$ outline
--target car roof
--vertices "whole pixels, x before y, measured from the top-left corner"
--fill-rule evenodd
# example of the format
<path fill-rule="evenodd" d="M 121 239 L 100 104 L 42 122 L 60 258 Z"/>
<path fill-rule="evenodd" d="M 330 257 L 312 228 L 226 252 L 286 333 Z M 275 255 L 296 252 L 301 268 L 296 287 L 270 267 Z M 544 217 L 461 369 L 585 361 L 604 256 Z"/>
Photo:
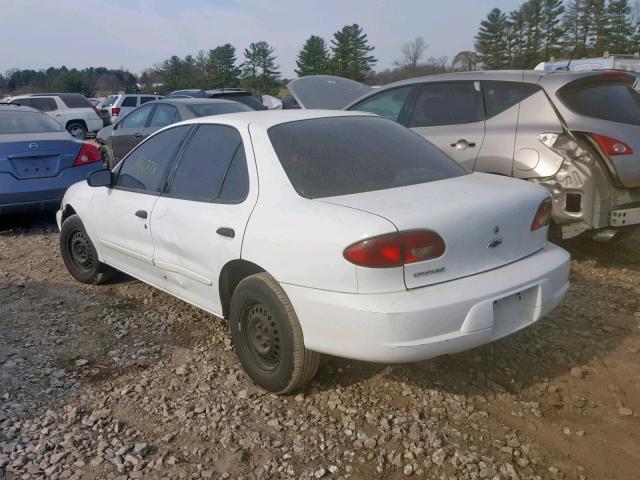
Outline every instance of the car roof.
<path fill-rule="evenodd" d="M 191 105 L 195 104 L 199 105 L 204 104 L 235 104 L 240 103 L 235 101 L 219 98 L 195 98 L 191 97 L 187 98 L 176 98 L 166 97 L 161 99 L 150 102 L 145 103 L 144 105 L 148 104 L 157 103 L 163 103 L 181 105 Z"/>
<path fill-rule="evenodd" d="M 338 117 L 375 116 L 374 114 L 362 112 L 352 112 L 333 110 L 310 110 L 266 110 L 225 114 L 205 117 L 201 117 L 187 120 L 173 125 L 186 124 L 203 124 L 210 123 L 232 125 L 238 127 L 251 125 L 260 127 L 267 129 L 275 125 L 309 119 Z"/>

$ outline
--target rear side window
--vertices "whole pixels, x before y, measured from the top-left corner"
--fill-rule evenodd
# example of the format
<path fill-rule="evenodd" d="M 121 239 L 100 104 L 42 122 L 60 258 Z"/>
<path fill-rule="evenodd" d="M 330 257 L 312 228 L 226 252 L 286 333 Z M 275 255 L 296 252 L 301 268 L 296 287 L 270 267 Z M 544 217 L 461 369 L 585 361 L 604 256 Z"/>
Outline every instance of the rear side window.
<path fill-rule="evenodd" d="M 541 87 L 531 84 L 517 82 L 483 81 L 482 84 L 487 118 L 491 118 L 503 112 L 539 91 Z"/>
<path fill-rule="evenodd" d="M 574 81 L 563 87 L 558 92 L 558 96 L 565 105 L 577 114 L 600 119 L 627 124 L 640 125 L 640 95 L 633 82 L 633 78 L 628 75 L 621 76 L 614 80 L 603 75 L 599 75 Z"/>
<path fill-rule="evenodd" d="M 434 181 L 463 175 L 469 172 L 419 135 L 394 122 L 374 116 L 339 117 L 304 120 L 277 125 L 269 129 L 268 134 L 275 151 L 293 186 L 300 195 L 307 198 L 317 198 L 380 190 Z"/>
<path fill-rule="evenodd" d="M 141 97 L 140 98 L 140 104 L 143 104 L 151 101 L 155 101 L 156 99 L 155 97 L 149 96 L 143 96 Z"/>
<path fill-rule="evenodd" d="M 169 169 L 189 129 L 189 126 L 180 126 L 163 131 L 143 142 L 124 159 L 116 180 L 116 186 L 127 189 L 139 190 L 149 193 L 157 193 L 163 190 Z"/>
<path fill-rule="evenodd" d="M 78 108 L 93 108 L 92 104 L 91 104 L 87 98 L 80 94 L 60 94 L 59 97 L 66 106 L 73 109 Z"/>
<path fill-rule="evenodd" d="M 174 106 L 161 104 L 157 106 L 155 110 L 150 123 L 150 127 L 154 127 L 158 128 L 166 126 L 181 120 L 177 110 Z"/>
<path fill-rule="evenodd" d="M 45 112 L 54 111 L 58 109 L 56 101 L 52 98 L 38 98 L 35 97 L 31 98 L 27 98 L 19 100 L 16 103 L 32 107 L 41 111 Z"/>
<path fill-rule="evenodd" d="M 254 111 L 253 109 L 243 103 L 235 102 L 224 103 L 213 102 L 211 103 L 203 104 L 189 105 L 189 109 L 193 112 L 196 117 L 201 117 L 205 116 L 239 112 Z"/>
<path fill-rule="evenodd" d="M 348 110 L 353 110 L 370 112 L 391 120 L 397 121 L 404 106 L 408 95 L 411 90 L 411 86 L 407 86 L 379 93 L 357 104 Z"/>
<path fill-rule="evenodd" d="M 0 111 L 0 134 L 42 133 L 49 132 L 60 132 L 64 130 L 57 122 L 47 115 L 40 113 L 32 112 Z"/>
<path fill-rule="evenodd" d="M 136 107 L 137 105 L 137 97 L 128 96 L 124 98 L 124 99 L 121 106 L 124 107 Z"/>
<path fill-rule="evenodd" d="M 140 108 L 132 112 L 123 119 L 121 128 L 144 128 L 146 124 L 149 115 L 153 109 L 153 105 L 149 105 Z"/>
<path fill-rule="evenodd" d="M 231 127 L 215 125 L 200 125 L 188 144 L 177 167 L 169 192 L 170 195 L 191 200 L 202 201 L 215 201 L 220 199 L 230 201 L 242 201 L 248 193 L 248 176 L 244 149 L 241 137 L 238 131 Z"/>
<path fill-rule="evenodd" d="M 409 123 L 409 127 L 427 127 L 476 123 L 484 118 L 479 82 L 465 81 L 466 82 L 430 83 L 422 85 L 417 96 Z"/>

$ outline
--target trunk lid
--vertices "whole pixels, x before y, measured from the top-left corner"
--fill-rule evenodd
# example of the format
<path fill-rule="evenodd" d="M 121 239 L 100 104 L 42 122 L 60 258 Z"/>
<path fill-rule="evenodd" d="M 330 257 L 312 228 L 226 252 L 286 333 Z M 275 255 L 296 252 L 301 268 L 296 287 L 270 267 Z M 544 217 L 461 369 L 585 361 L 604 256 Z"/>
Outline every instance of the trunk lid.
<path fill-rule="evenodd" d="M 610 72 L 600 72 L 578 78 L 559 88 L 557 94 L 560 109 L 569 130 L 574 132 L 602 135 L 622 142 L 630 147 L 634 153 L 621 155 L 612 155 L 607 158 L 624 188 L 640 188 L 640 82 L 634 75 L 623 72 L 612 71 Z"/>
<path fill-rule="evenodd" d="M 475 173 L 454 178 L 427 183 L 351 195 L 324 198 L 322 201 L 357 209 L 381 216 L 393 223 L 399 231 L 418 229 L 427 229 L 437 232 L 444 240 L 446 247 L 444 255 L 436 259 L 404 265 L 404 276 L 406 287 L 410 289 L 472 275 L 508 264 L 530 255 L 544 247 L 547 242 L 547 227 L 531 232 L 531 225 L 540 204 L 549 194 L 541 187 L 525 182 L 495 175 Z"/>
<path fill-rule="evenodd" d="M 340 110 L 371 91 L 372 87 L 363 84 L 356 81 L 340 77 L 329 75 L 315 75 L 301 78 L 292 81 L 288 83 L 287 87 L 291 94 L 302 108 L 309 109 L 321 109 Z"/>
<path fill-rule="evenodd" d="M 69 139 L 67 132 L 55 132 L 37 134 L 37 140 L 33 140 L 35 134 L 16 134 L 2 135 L 2 142 L 0 142 L 0 172 L 9 173 L 19 180 L 52 177 L 57 176 L 63 168 L 72 167 L 81 148 L 81 143 Z"/>

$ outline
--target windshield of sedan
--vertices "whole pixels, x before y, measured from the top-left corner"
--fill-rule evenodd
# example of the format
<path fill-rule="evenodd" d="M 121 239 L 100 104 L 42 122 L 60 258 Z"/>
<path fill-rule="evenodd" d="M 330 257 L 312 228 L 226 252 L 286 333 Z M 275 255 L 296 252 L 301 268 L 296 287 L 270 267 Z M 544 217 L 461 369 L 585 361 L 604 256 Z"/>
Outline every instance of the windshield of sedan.
<path fill-rule="evenodd" d="M 14 111 L 0 112 L 0 134 L 15 134 L 34 133 L 57 132 L 63 131 L 63 129 L 55 120 L 51 119 L 48 115 L 34 112 L 18 112 Z"/>
<path fill-rule="evenodd" d="M 236 102 L 223 103 L 219 102 L 212 103 L 189 105 L 189 107 L 196 117 L 201 117 L 206 116 L 240 112 L 255 111 L 247 105 Z"/>
<path fill-rule="evenodd" d="M 354 116 L 311 119 L 281 124 L 269 129 L 268 134 L 277 155 L 293 186 L 300 195 L 307 198 L 317 198 L 366 192 L 440 180 L 463 175 L 469 172 L 419 135 L 394 122 L 373 116 Z"/>

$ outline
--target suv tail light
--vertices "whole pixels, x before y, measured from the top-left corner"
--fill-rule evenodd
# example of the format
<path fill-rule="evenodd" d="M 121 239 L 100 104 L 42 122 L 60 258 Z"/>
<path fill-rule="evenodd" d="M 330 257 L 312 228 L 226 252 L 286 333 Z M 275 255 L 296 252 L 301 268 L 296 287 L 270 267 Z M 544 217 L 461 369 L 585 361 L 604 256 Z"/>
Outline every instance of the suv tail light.
<path fill-rule="evenodd" d="M 603 152 L 609 156 L 624 155 L 628 155 L 633 153 L 633 151 L 628 145 L 623 142 L 610 137 L 598 134 L 592 133 L 591 138 L 596 142 Z"/>
<path fill-rule="evenodd" d="M 99 118 L 100 116 L 100 111 L 97 107 L 93 107 L 93 109 L 96 113 L 98 116 Z"/>
<path fill-rule="evenodd" d="M 534 217 L 533 221 L 531 225 L 531 231 L 535 231 L 541 228 L 549 225 L 551 219 L 552 205 L 551 197 L 547 197 L 546 199 L 542 201 Z"/>
<path fill-rule="evenodd" d="M 443 255 L 445 251 L 445 242 L 437 233 L 427 230 L 411 230 L 377 236 L 366 239 L 351 245 L 344 250 L 344 258 L 355 265 L 366 267 L 379 268 L 399 267 L 403 265 L 437 258 Z"/>
<path fill-rule="evenodd" d="M 95 145 L 88 143 L 83 143 L 82 147 L 75 160 L 73 166 L 80 166 L 96 162 L 102 159 L 99 149 Z"/>
<path fill-rule="evenodd" d="M 118 107 L 113 107 L 111 108 L 112 114 L 112 116 L 118 116 L 121 109 Z"/>

